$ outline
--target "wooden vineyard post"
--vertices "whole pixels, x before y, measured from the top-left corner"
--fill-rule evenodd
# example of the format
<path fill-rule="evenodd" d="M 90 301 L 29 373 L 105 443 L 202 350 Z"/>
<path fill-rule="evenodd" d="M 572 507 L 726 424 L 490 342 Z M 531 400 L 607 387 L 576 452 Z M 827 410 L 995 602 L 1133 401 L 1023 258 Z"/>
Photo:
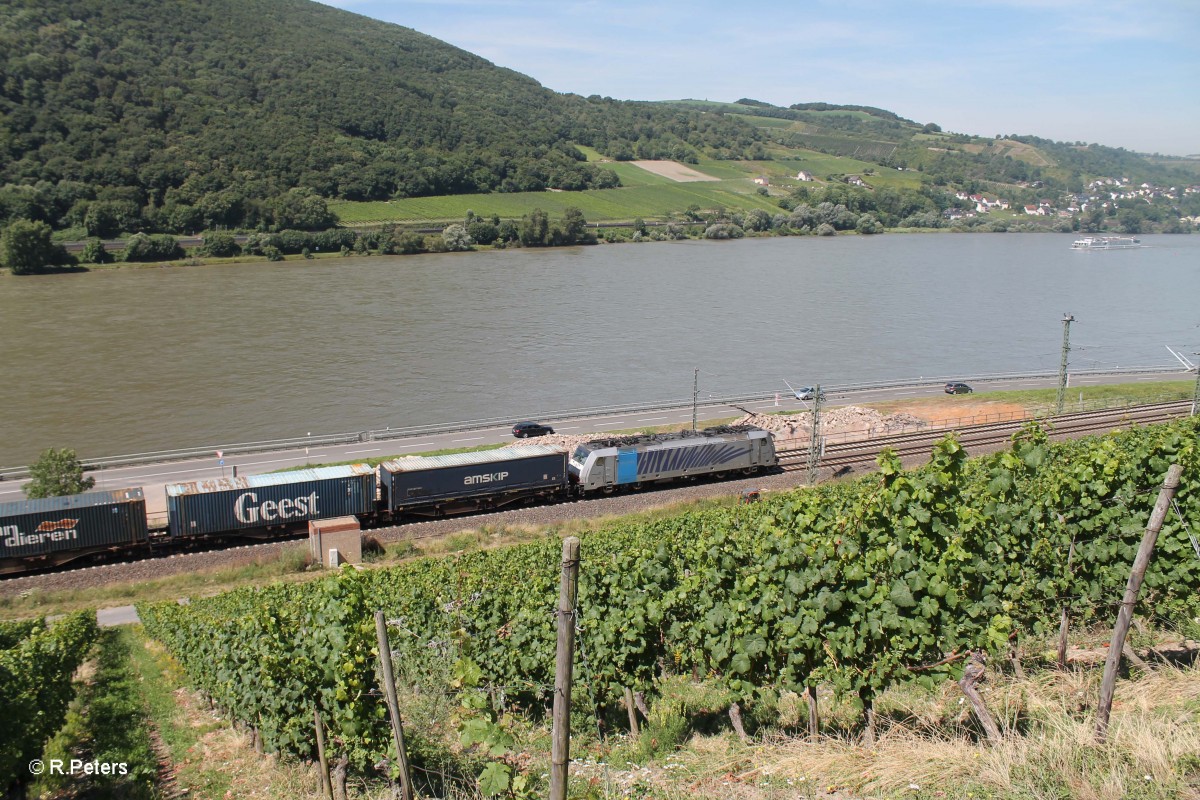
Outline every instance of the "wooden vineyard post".
<path fill-rule="evenodd" d="M 1096 737 L 1100 744 L 1106 740 L 1117 674 L 1132 618 L 1133 609 L 1160 530 L 1174 494 L 1180 482 L 1182 467 L 1176 463 L 1169 468 L 1135 558 L 1119 610 L 1107 656 L 1097 712 Z"/>
<path fill-rule="evenodd" d="M 636 738 L 639 736 L 639 729 L 637 719 L 637 710 L 634 701 L 633 693 L 631 688 L 625 686 L 624 691 L 624 698 L 629 720 L 631 737 Z"/>
<path fill-rule="evenodd" d="M 728 712 L 733 727 L 742 742 L 748 742 L 749 738 L 745 730 L 741 712 L 740 704 L 735 701 L 730 706 Z"/>
<path fill-rule="evenodd" d="M 816 686 L 810 684 L 806 688 L 806 695 L 809 715 L 808 724 L 809 739 L 814 741 L 818 738 L 819 732 L 819 710 Z"/>
<path fill-rule="evenodd" d="M 383 611 L 376 611 L 375 619 L 379 651 L 379 660 L 399 764 L 402 800 L 413 800 L 414 796 L 412 788 L 401 718 L 399 713 L 398 702 L 392 666 L 390 645 Z"/>
<path fill-rule="evenodd" d="M 560 594 L 558 614 L 556 666 L 553 709 L 552 758 L 550 780 L 550 800 L 566 800 L 568 780 L 571 689 L 572 681 L 577 589 L 580 560 L 580 540 L 576 537 L 569 537 L 563 541 L 561 568 Z"/>
<path fill-rule="evenodd" d="M 643 692 L 639 691 L 633 693 L 634 703 L 640 713 L 642 714 L 643 718 L 649 720 L 649 710 L 645 700 L 645 696 Z"/>
<path fill-rule="evenodd" d="M 978 653 L 971 653 L 969 660 L 965 666 L 963 675 L 959 682 L 959 686 L 970 702 L 974 712 L 990 741 L 997 743 L 1002 740 L 1001 734 L 994 720 L 983 701 L 975 685 L 983 677 L 985 670 L 985 662 L 983 656 Z"/>
<path fill-rule="evenodd" d="M 1061 611 L 1060 626 L 1057 656 L 1057 666 L 1060 671 L 1065 671 L 1067 664 L 1067 655 L 1069 624 L 1069 615 L 1067 602 L 1064 600 Z M 1070 576 L 1075 549 L 1075 539 L 1073 536 L 1070 545 L 1066 567 L 1068 577 Z M 1060 522 L 1062 518 L 1060 514 Z"/>
<path fill-rule="evenodd" d="M 324 796 L 329 800 L 333 800 L 333 792 L 325 746 L 324 730 L 319 710 L 314 708 L 314 724 L 316 736 L 321 783 Z"/>

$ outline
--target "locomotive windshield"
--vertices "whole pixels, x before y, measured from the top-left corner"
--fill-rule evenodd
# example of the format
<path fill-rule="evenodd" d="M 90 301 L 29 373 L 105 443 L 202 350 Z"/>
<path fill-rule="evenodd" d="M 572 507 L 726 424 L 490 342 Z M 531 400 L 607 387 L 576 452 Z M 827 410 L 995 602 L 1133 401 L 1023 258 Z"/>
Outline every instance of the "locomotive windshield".
<path fill-rule="evenodd" d="M 586 445 L 581 445 L 576 448 L 571 457 L 571 460 L 582 466 L 586 462 L 587 458 L 591 451 Z"/>

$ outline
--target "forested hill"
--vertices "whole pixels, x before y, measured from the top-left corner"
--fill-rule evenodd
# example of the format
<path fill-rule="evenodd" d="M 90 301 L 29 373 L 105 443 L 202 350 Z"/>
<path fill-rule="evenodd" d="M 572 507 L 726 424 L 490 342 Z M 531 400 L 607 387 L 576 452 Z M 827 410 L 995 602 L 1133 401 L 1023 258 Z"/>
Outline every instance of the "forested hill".
<path fill-rule="evenodd" d="M 0 183 L 25 186 L 0 190 L 0 221 L 17 216 L 42 218 L 54 225 L 77 224 L 70 211 L 93 199 L 151 211 L 147 223 L 160 229 L 254 224 L 255 206 L 299 186 L 328 198 L 367 199 L 496 190 L 578 189 L 615 184 L 614 172 L 585 163 L 571 141 L 612 153 L 687 159 L 718 146 L 736 157 L 760 135 L 740 120 L 655 106 L 553 93 L 529 78 L 410 29 L 302 0 L 7 0 L 0 21 Z"/>

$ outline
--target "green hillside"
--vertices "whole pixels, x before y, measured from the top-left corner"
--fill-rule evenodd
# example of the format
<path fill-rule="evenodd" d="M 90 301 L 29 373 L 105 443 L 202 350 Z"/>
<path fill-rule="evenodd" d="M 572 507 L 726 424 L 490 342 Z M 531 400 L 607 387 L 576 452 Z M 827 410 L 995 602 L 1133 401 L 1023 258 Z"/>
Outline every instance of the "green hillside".
<path fill-rule="evenodd" d="M 957 188 L 998 193 L 1018 203 L 1080 190 L 1092 178 L 1117 176 L 1181 187 L 1197 181 L 1196 164 L 1094 145 L 1058 143 L 1029 136 L 988 138 L 952 133 L 870 106 L 807 102 L 781 107 L 749 99 L 728 103 L 686 100 L 649 104 L 552 92 L 531 79 L 411 29 L 302 0 L 8 0 L 0 17 L 0 228 L 20 219 L 49 224 L 63 240 L 145 233 L 190 234 L 207 230 L 324 229 L 345 222 L 458 219 L 467 208 L 517 218 L 532 209 L 580 208 L 593 221 L 664 215 L 695 205 L 705 209 L 779 209 L 778 203 L 842 202 L 841 194 L 817 198 L 792 179 L 802 169 L 817 177 L 814 191 L 867 177 L 866 191 L 926 192 L 899 212 L 883 212 L 884 224 L 944 210 Z M 676 183 L 627 162 L 640 159 L 677 161 L 700 167 L 716 182 Z M 897 204 L 869 199 L 848 205 L 858 214 Z M 1154 225 L 1190 210 L 1155 209 Z M 755 177 L 770 179 L 769 199 L 752 183 Z"/>
<path fill-rule="evenodd" d="M 535 81 L 413 30 L 302 0 L 10 0 L 0 18 L 0 185 L 0 222 L 23 217 L 103 235 L 142 229 L 181 232 L 209 228 L 302 226 L 304 219 L 281 219 L 288 190 L 300 189 L 328 199 L 370 200 L 479 192 L 603 188 L 619 185 L 615 171 L 587 162 L 570 141 L 593 147 L 611 157 L 695 159 L 718 147 L 735 155 L 761 138 L 753 127 L 736 118 L 551 92 Z"/>

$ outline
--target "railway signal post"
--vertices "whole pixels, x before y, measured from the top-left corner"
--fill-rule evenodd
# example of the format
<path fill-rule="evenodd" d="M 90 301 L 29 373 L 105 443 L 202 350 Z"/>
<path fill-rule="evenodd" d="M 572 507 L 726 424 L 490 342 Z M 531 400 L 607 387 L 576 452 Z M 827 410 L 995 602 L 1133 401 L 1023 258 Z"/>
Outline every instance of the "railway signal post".
<path fill-rule="evenodd" d="M 1056 415 L 1061 415 L 1063 410 L 1068 377 L 1067 369 L 1068 365 L 1069 343 L 1069 332 L 1070 324 L 1074 319 L 1073 315 L 1066 313 L 1063 318 L 1063 340 L 1059 374 L 1059 382 L 1056 400 Z"/>
<path fill-rule="evenodd" d="M 814 485 L 817 481 L 821 451 L 820 416 L 822 397 L 821 385 L 817 384 L 813 392 L 812 428 L 808 457 L 808 466 L 807 481 L 809 485 Z"/>
<path fill-rule="evenodd" d="M 1197 413 L 1197 408 L 1200 403 L 1200 366 L 1196 367 L 1197 377 L 1193 397 L 1190 415 L 1194 417 Z M 1198 351 L 1195 355 L 1200 355 Z"/>

